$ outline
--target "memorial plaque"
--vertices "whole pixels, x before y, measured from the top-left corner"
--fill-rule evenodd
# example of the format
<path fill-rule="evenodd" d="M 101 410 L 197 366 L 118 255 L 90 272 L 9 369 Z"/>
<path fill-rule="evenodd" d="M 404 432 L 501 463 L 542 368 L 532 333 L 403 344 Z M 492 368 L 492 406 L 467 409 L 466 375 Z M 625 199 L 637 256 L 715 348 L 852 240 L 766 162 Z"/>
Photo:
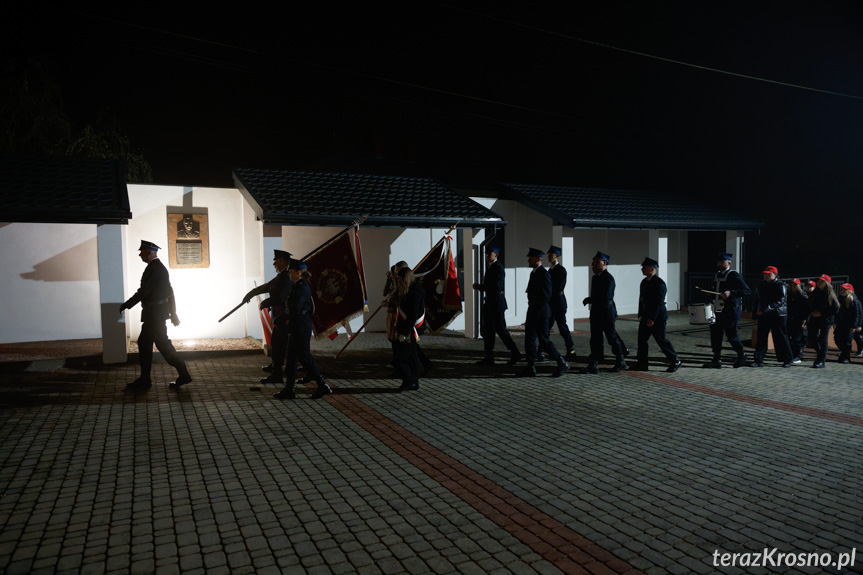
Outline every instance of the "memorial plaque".
<path fill-rule="evenodd" d="M 185 214 L 175 213 L 167 215 L 167 221 L 169 244 L 168 248 L 169 256 L 169 263 L 171 268 L 209 268 L 208 228 L 208 216 L 204 214 Z"/>

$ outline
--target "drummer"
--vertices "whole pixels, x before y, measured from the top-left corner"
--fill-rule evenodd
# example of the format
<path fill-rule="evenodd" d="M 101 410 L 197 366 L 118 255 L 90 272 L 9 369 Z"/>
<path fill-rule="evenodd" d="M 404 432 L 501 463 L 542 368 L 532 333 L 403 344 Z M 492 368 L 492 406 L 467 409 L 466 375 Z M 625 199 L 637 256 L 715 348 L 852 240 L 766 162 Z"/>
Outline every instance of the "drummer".
<path fill-rule="evenodd" d="M 716 266 L 717 271 L 714 277 L 714 303 L 716 321 L 710 325 L 711 343 L 714 358 L 702 367 L 718 369 L 722 367 L 721 358 L 723 336 L 727 339 L 732 348 L 738 355 L 732 367 L 737 368 L 746 365 L 747 357 L 738 334 L 738 323 L 742 313 L 742 298 L 750 294 L 750 289 L 739 273 L 731 268 L 732 254 L 725 252 L 720 252 L 717 256 Z"/>

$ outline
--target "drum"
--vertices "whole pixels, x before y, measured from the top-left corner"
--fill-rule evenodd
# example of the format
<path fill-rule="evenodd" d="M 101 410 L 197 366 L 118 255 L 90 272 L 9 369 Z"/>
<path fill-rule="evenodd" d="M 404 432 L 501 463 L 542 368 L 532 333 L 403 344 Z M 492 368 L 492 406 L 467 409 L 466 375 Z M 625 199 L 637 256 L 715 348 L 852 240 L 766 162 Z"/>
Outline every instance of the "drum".
<path fill-rule="evenodd" d="M 716 321 L 713 304 L 702 304 L 692 304 L 689 306 L 690 322 L 688 323 L 695 325 L 701 325 L 712 324 Z"/>

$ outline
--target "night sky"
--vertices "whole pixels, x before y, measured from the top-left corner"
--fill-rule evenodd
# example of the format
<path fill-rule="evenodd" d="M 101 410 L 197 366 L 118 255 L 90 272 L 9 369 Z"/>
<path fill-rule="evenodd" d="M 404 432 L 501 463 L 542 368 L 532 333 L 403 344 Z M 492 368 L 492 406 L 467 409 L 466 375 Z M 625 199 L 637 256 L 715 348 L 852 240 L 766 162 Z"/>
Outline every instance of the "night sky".
<path fill-rule="evenodd" d="M 859 2 L 790 2 L 726 3 L 610 2 L 597 6 L 538 7 L 536 2 L 477 2 L 469 6 L 420 0 L 412 3 L 282 5 L 262 11 L 243 8 L 241 4 L 155 12 L 141 6 L 110 11 L 86 7 L 54 12 L 22 8 L 7 19 L 4 56 L 49 55 L 57 59 L 66 112 L 75 124 L 91 123 L 100 110 L 111 107 L 152 166 L 156 184 L 232 186 L 231 167 L 244 167 L 372 172 L 437 177 L 450 184 L 492 186 L 500 181 L 652 190 L 703 199 L 763 218 L 768 228 L 759 236 L 747 236 L 749 272 L 774 263 L 784 276 L 821 273 L 850 274 L 863 283 L 863 262 L 856 249 L 863 198 L 860 154 L 863 119 L 863 15 Z M 704 271 L 713 266 L 710 252 Z"/>

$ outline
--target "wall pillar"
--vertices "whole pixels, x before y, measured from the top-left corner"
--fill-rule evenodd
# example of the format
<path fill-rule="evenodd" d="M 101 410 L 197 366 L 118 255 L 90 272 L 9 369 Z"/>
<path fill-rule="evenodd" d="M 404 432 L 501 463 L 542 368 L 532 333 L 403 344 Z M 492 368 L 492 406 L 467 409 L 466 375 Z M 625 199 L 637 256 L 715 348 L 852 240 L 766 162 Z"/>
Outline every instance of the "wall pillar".
<path fill-rule="evenodd" d="M 123 225 L 97 225 L 98 270 L 100 294 L 103 360 L 104 364 L 123 363 L 127 361 L 128 348 L 127 331 L 124 313 L 119 313 L 119 307 L 125 300 L 124 258 L 125 250 L 125 237 Z"/>
<path fill-rule="evenodd" d="M 464 295 L 465 338 L 478 338 L 479 303 L 478 298 L 482 297 L 480 292 L 474 291 L 473 284 L 478 282 L 478 270 L 473 240 L 474 234 L 474 229 L 462 229 L 463 261 Z"/>
<path fill-rule="evenodd" d="M 743 250 L 744 234 L 742 231 L 731 230 L 726 232 L 726 242 L 725 251 L 732 254 L 733 256 L 730 268 L 742 274 L 743 264 L 742 259 L 743 255 L 742 250 Z"/>
<path fill-rule="evenodd" d="M 659 263 L 659 268 L 658 272 L 661 274 L 663 270 L 667 269 L 668 259 L 668 232 L 661 230 L 649 230 L 648 254 L 647 255 Z"/>

